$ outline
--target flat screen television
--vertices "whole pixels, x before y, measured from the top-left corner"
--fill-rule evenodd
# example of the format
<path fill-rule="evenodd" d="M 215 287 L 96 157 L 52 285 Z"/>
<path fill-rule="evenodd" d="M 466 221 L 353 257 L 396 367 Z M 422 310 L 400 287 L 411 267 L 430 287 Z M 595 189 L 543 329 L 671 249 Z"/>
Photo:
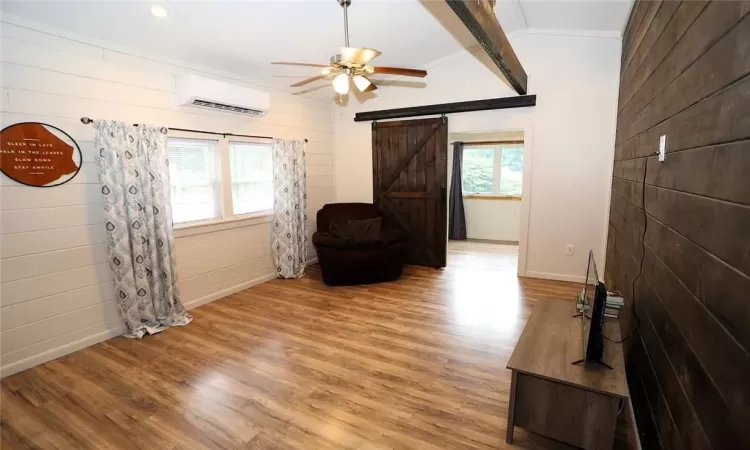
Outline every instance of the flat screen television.
<path fill-rule="evenodd" d="M 594 363 L 607 367 L 611 369 L 611 367 L 602 361 L 604 346 L 603 332 L 605 307 L 607 295 L 605 285 L 599 278 L 593 253 L 590 249 L 589 255 L 583 295 L 584 304 L 589 305 L 591 313 L 590 317 L 586 316 L 585 311 L 582 316 L 583 326 L 583 358 L 572 364 L 589 363 Z"/>

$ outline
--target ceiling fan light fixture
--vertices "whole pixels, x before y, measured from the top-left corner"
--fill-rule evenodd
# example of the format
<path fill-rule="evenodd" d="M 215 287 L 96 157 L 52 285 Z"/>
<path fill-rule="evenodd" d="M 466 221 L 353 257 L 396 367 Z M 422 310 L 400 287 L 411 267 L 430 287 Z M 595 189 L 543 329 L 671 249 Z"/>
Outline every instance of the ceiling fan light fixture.
<path fill-rule="evenodd" d="M 338 93 L 342 95 L 348 94 L 349 90 L 349 78 L 346 73 L 342 73 L 334 78 L 333 83 L 334 90 Z"/>
<path fill-rule="evenodd" d="M 354 83 L 360 92 L 363 92 L 372 84 L 370 80 L 361 75 L 357 75 L 353 77 L 353 79 Z"/>

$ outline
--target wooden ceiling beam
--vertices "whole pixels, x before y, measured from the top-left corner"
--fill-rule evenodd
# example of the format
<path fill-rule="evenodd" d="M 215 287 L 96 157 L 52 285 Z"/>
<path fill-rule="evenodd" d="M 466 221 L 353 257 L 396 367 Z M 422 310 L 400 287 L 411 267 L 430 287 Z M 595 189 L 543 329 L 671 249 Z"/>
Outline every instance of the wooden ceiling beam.
<path fill-rule="evenodd" d="M 523 95 L 519 96 L 495 98 L 469 101 L 427 105 L 414 107 L 399 108 L 386 110 L 380 110 L 355 113 L 354 122 L 383 120 L 430 115 L 441 115 L 468 112 L 503 109 L 516 108 L 531 107 L 536 105 L 536 95 Z M 384 127 L 385 124 L 393 122 L 384 122 L 379 125 Z"/>
<path fill-rule="evenodd" d="M 511 46 L 495 15 L 491 0 L 444 0 L 451 8 L 472 34 L 504 75 L 515 91 L 520 95 L 527 95 L 527 75 Z"/>

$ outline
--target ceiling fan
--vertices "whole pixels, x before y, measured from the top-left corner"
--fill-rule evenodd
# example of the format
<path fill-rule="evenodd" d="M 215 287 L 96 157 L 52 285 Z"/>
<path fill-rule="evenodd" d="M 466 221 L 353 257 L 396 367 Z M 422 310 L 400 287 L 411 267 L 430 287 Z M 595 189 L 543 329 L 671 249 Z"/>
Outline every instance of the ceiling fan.
<path fill-rule="evenodd" d="M 345 47 L 340 48 L 340 54 L 332 56 L 329 65 L 309 63 L 285 62 L 274 62 L 270 64 L 315 67 L 321 68 L 321 74 L 292 84 L 291 87 L 299 87 L 318 80 L 333 78 L 333 85 L 335 92 L 345 96 L 349 91 L 351 81 L 361 93 L 373 91 L 378 88 L 367 76 L 373 74 L 387 74 L 425 78 L 427 72 L 422 70 L 392 67 L 372 66 L 367 64 L 380 54 L 380 51 L 368 48 L 355 48 L 349 47 L 348 19 L 348 9 L 352 0 L 337 0 L 343 9 L 344 15 Z"/>

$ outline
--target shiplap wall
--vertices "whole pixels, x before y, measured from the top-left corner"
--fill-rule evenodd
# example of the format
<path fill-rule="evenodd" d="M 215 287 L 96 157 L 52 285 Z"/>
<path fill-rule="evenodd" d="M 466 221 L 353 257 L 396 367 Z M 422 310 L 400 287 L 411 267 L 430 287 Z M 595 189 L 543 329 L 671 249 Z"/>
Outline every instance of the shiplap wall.
<path fill-rule="evenodd" d="M 113 301 L 112 277 L 108 265 L 102 206 L 92 148 L 93 128 L 78 121 L 81 116 L 234 133 L 308 139 L 308 204 L 311 232 L 315 232 L 315 212 L 325 203 L 334 201 L 332 103 L 251 85 L 240 78 L 201 74 L 271 92 L 272 110 L 266 117 L 258 118 L 176 107 L 175 76 L 193 70 L 182 67 L 50 34 L 48 30 L 2 22 L 1 83 L 2 127 L 22 121 L 39 121 L 59 127 L 78 141 L 83 153 L 83 166 L 79 175 L 66 185 L 45 189 L 23 186 L 0 174 L 0 275 L 1 281 L 0 336 L 2 376 L 10 374 L 117 335 L 125 331 Z M 182 299 L 190 308 L 274 277 L 270 249 L 270 218 L 258 218 L 201 229 L 177 230 L 176 247 Z M 314 258 L 314 249 L 310 246 L 310 258 Z"/>
<path fill-rule="evenodd" d="M 621 315 L 621 328 L 629 334 L 637 330 L 629 341 L 628 378 L 643 449 L 694 450 L 750 449 L 750 193 L 750 1 L 642 1 L 636 2 L 623 37 L 621 77 L 605 279 L 608 287 L 623 290 L 627 303 Z M 666 159 L 661 163 L 655 155 L 661 134 L 667 136 Z M 633 307 L 639 321 L 632 320 Z"/>

